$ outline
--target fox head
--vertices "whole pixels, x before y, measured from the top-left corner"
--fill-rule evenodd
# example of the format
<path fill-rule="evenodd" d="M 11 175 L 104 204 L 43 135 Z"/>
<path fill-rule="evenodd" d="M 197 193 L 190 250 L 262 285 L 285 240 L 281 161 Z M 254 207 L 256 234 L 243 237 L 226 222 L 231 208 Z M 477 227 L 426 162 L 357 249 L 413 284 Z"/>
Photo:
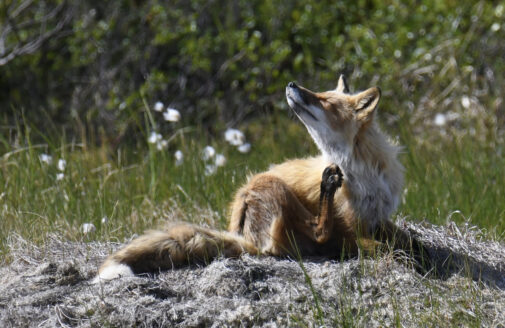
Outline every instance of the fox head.
<path fill-rule="evenodd" d="M 350 94 L 345 78 L 341 74 L 336 89 L 329 91 L 317 93 L 290 82 L 286 88 L 287 102 L 305 126 L 320 150 L 328 158 L 339 158 L 351 156 L 356 138 L 361 130 L 366 128 L 372 123 L 375 111 L 381 95 L 380 89 L 376 87 L 354 94 Z"/>

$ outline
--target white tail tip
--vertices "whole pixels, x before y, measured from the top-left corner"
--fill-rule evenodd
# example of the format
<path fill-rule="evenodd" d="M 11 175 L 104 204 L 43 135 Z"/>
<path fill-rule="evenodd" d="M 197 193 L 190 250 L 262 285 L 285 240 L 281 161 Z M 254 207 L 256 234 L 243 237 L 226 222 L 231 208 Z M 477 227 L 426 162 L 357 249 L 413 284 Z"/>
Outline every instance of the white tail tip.
<path fill-rule="evenodd" d="M 101 268 L 97 276 L 93 279 L 92 283 L 95 284 L 103 280 L 110 280 L 122 277 L 129 277 L 134 276 L 134 274 L 130 267 L 127 265 L 115 262 L 111 262 L 106 266 Z"/>

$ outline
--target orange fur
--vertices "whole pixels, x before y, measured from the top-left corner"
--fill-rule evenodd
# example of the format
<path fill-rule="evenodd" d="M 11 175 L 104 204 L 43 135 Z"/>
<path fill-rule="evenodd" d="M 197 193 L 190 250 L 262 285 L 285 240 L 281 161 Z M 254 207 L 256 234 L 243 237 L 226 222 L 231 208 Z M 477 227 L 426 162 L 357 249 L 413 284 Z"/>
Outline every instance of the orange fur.
<path fill-rule="evenodd" d="M 134 273 L 156 271 L 196 262 L 208 261 L 220 254 L 231 257 L 239 256 L 243 252 L 278 256 L 293 255 L 316 255 L 337 258 L 344 254 L 355 255 L 359 244 L 373 250 L 375 244 L 371 239 L 375 237 L 382 241 L 397 241 L 400 248 L 407 249 L 412 241 L 409 235 L 398 229 L 388 218 L 398 204 L 403 182 L 403 169 L 397 158 L 398 148 L 391 144 L 374 123 L 375 110 L 380 97 L 380 89 L 372 88 L 357 94 L 349 94 L 345 80 L 342 76 L 335 90 L 317 93 L 290 83 L 286 90 L 288 103 L 305 126 L 321 151 L 321 156 L 288 161 L 272 167 L 269 171 L 252 176 L 246 184 L 238 190 L 231 205 L 228 232 L 222 232 L 183 223 L 174 225 L 165 231 L 150 232 L 138 238 L 108 258 L 98 273 L 107 272 L 106 280 L 113 276 L 111 268 L 118 267 L 118 272 L 125 272 L 124 265 L 128 266 Z"/>

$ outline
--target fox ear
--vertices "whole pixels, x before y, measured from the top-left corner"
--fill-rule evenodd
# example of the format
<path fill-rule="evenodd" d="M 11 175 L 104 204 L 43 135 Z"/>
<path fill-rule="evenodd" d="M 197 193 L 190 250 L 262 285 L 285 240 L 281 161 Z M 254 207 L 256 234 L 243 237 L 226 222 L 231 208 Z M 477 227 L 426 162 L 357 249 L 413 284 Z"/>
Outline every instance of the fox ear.
<path fill-rule="evenodd" d="M 367 122 L 373 118 L 373 114 L 376 108 L 381 96 L 381 90 L 377 87 L 373 87 L 357 94 L 352 97 L 354 101 L 354 109 L 356 117 L 358 121 Z"/>
<path fill-rule="evenodd" d="M 336 92 L 345 93 L 349 93 L 349 88 L 345 77 L 342 73 L 339 78 L 337 86 L 335 90 Z"/>

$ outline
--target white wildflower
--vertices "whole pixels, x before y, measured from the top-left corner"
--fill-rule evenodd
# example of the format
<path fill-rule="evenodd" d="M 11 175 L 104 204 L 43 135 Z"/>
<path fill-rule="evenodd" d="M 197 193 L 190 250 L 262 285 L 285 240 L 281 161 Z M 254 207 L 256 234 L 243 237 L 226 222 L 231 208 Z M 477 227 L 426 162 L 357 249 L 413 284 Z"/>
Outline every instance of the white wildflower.
<path fill-rule="evenodd" d="M 396 58 L 400 58 L 402 56 L 402 52 L 401 51 L 397 49 L 397 50 L 394 51 L 394 57 Z"/>
<path fill-rule="evenodd" d="M 495 9 L 495 14 L 497 17 L 501 17 L 503 15 L 504 11 L 505 8 L 503 4 L 498 5 Z"/>
<path fill-rule="evenodd" d="M 215 157 L 215 166 L 220 167 L 224 166 L 226 163 L 226 157 L 222 154 L 216 154 Z"/>
<path fill-rule="evenodd" d="M 64 173 L 57 173 L 56 176 L 56 180 L 59 181 L 63 179 L 64 177 Z"/>
<path fill-rule="evenodd" d="M 464 108 L 468 109 L 470 106 L 471 102 L 469 97 L 467 96 L 463 96 L 461 99 L 461 104 Z"/>
<path fill-rule="evenodd" d="M 107 224 L 109 220 L 107 216 L 103 216 L 101 220 L 102 225 L 103 224 Z"/>
<path fill-rule="evenodd" d="M 204 172 L 206 176 L 209 176 L 215 174 L 217 170 L 217 166 L 216 165 L 212 165 L 210 164 L 205 166 L 205 172 Z"/>
<path fill-rule="evenodd" d="M 460 119 L 461 117 L 461 115 L 459 113 L 455 112 L 447 112 L 446 116 L 448 121 L 455 121 Z"/>
<path fill-rule="evenodd" d="M 175 165 L 178 166 L 182 165 L 183 164 L 184 156 L 182 152 L 183 151 L 177 150 L 174 154 L 176 161 Z"/>
<path fill-rule="evenodd" d="M 52 156 L 51 156 L 47 154 L 42 154 L 40 155 L 39 156 L 39 160 L 43 163 L 50 165 L 52 162 Z"/>
<path fill-rule="evenodd" d="M 154 106 L 154 110 L 158 112 L 162 112 L 164 108 L 164 104 L 162 102 L 158 101 L 159 102 L 156 102 Z"/>
<path fill-rule="evenodd" d="M 463 70 L 468 73 L 469 73 L 473 71 L 474 71 L 474 67 L 471 65 L 467 65 L 463 67 Z"/>
<path fill-rule="evenodd" d="M 446 124 L 447 120 L 446 116 L 445 115 L 441 113 L 437 113 L 434 120 L 434 124 L 438 126 L 444 126 Z"/>
<path fill-rule="evenodd" d="M 237 148 L 239 152 L 243 153 L 247 153 L 249 152 L 251 148 L 251 144 L 250 143 L 246 143 L 242 145 Z"/>
<path fill-rule="evenodd" d="M 500 29 L 501 25 L 500 27 L 500 24 L 495 22 L 496 23 L 493 23 L 491 27 L 491 31 L 496 32 Z"/>
<path fill-rule="evenodd" d="M 154 131 L 152 131 L 148 139 L 148 142 L 152 144 L 157 143 L 162 139 L 162 135 Z"/>
<path fill-rule="evenodd" d="M 95 232 L 96 231 L 96 227 L 91 223 L 85 223 L 81 225 L 81 230 L 83 234 L 90 234 Z"/>
<path fill-rule="evenodd" d="M 234 146 L 238 146 L 242 145 L 245 141 L 245 137 L 243 133 L 239 130 L 230 128 L 225 131 L 225 140 Z"/>
<path fill-rule="evenodd" d="M 165 121 L 176 122 L 180 120 L 181 116 L 178 110 L 171 108 L 167 108 L 167 111 L 163 113 L 164 119 L 167 120 Z"/>
<path fill-rule="evenodd" d="M 65 170 L 67 162 L 63 159 L 59 159 L 57 165 L 58 170 L 63 171 Z"/>
<path fill-rule="evenodd" d="M 159 140 L 156 144 L 157 150 L 161 151 L 162 150 L 167 148 L 168 146 L 168 141 L 166 140 Z"/>
<path fill-rule="evenodd" d="M 204 161 L 211 159 L 209 158 L 213 158 L 215 154 L 216 153 L 214 148 L 211 146 L 206 146 L 203 151 L 202 157 Z"/>

